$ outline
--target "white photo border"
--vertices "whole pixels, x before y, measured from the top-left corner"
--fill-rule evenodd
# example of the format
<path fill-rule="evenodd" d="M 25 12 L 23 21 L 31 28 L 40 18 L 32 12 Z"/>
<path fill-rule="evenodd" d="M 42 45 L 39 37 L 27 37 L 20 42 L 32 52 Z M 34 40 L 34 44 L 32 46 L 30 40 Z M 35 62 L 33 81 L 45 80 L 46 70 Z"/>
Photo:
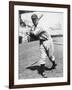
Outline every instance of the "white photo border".
<path fill-rule="evenodd" d="M 68 25 L 67 18 L 68 9 L 66 8 L 59 8 L 55 7 L 57 8 L 53 7 L 55 8 L 51 7 L 40 7 L 36 6 L 38 7 L 34 6 L 21 6 L 17 5 L 15 6 L 14 7 L 14 85 L 18 85 L 22 84 L 20 85 L 24 84 L 22 85 L 29 84 L 34 84 L 49 83 L 54 83 L 63 82 L 67 82 L 67 78 L 68 76 L 67 77 L 68 73 L 67 75 L 68 71 L 67 67 L 68 69 L 67 62 L 67 57 L 68 59 L 67 55 L 68 57 L 67 52 L 68 52 L 67 49 L 68 45 L 67 47 L 68 43 L 67 45 L 67 38 L 68 38 L 67 34 L 68 36 L 67 31 L 68 26 L 66 25 Z M 62 32 L 64 32 L 63 35 L 64 40 L 63 41 L 63 45 L 64 43 L 63 48 L 63 58 L 64 56 L 63 61 L 63 77 L 51 78 L 47 78 L 33 79 L 27 79 L 19 80 L 18 77 L 18 70 L 19 72 L 18 67 L 19 66 L 18 63 L 19 65 L 18 60 L 18 14 L 19 10 L 23 10 L 34 11 L 46 11 L 59 12 L 63 12 L 64 18 L 64 22 L 63 20 L 64 24 L 64 28 L 63 26 L 64 31 Z"/>

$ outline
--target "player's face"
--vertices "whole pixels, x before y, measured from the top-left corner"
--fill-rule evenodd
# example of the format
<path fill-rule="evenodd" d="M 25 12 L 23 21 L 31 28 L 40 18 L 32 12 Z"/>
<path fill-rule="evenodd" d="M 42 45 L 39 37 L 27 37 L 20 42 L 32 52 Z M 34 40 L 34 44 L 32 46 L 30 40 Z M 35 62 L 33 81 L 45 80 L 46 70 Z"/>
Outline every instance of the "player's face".
<path fill-rule="evenodd" d="M 37 26 L 38 22 L 38 19 L 33 19 L 32 21 L 35 26 Z"/>

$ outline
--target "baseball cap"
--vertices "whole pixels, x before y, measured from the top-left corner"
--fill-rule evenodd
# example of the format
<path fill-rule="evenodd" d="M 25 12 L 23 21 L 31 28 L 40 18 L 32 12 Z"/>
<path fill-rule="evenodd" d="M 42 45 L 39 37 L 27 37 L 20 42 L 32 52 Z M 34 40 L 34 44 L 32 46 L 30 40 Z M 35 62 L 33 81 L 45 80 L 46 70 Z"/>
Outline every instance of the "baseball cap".
<path fill-rule="evenodd" d="M 38 16 L 35 14 L 34 13 L 31 17 L 31 19 L 38 19 Z"/>

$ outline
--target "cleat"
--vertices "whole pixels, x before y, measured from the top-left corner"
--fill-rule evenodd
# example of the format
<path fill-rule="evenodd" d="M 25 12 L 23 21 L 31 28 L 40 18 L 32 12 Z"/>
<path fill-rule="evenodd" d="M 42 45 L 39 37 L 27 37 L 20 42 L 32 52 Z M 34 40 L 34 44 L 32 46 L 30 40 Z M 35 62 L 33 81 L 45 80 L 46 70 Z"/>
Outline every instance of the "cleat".
<path fill-rule="evenodd" d="M 45 64 L 41 64 L 40 69 L 39 67 L 39 72 L 38 72 L 43 78 L 47 78 L 47 76 L 45 72 Z"/>
<path fill-rule="evenodd" d="M 51 68 L 52 69 L 56 69 L 57 64 L 53 64 Z"/>
<path fill-rule="evenodd" d="M 47 77 L 46 73 L 42 73 L 42 75 L 44 78 L 48 78 Z"/>

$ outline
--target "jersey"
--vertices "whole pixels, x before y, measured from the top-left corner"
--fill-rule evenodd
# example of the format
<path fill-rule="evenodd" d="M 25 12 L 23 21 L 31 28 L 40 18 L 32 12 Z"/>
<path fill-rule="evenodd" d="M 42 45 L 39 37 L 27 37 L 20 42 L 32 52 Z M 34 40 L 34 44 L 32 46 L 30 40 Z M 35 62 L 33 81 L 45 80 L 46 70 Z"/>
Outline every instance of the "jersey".
<path fill-rule="evenodd" d="M 37 27 L 33 26 L 33 34 L 38 37 L 39 40 L 48 40 L 50 38 L 50 34 L 44 29 L 42 27 L 38 27 L 37 25 Z"/>

